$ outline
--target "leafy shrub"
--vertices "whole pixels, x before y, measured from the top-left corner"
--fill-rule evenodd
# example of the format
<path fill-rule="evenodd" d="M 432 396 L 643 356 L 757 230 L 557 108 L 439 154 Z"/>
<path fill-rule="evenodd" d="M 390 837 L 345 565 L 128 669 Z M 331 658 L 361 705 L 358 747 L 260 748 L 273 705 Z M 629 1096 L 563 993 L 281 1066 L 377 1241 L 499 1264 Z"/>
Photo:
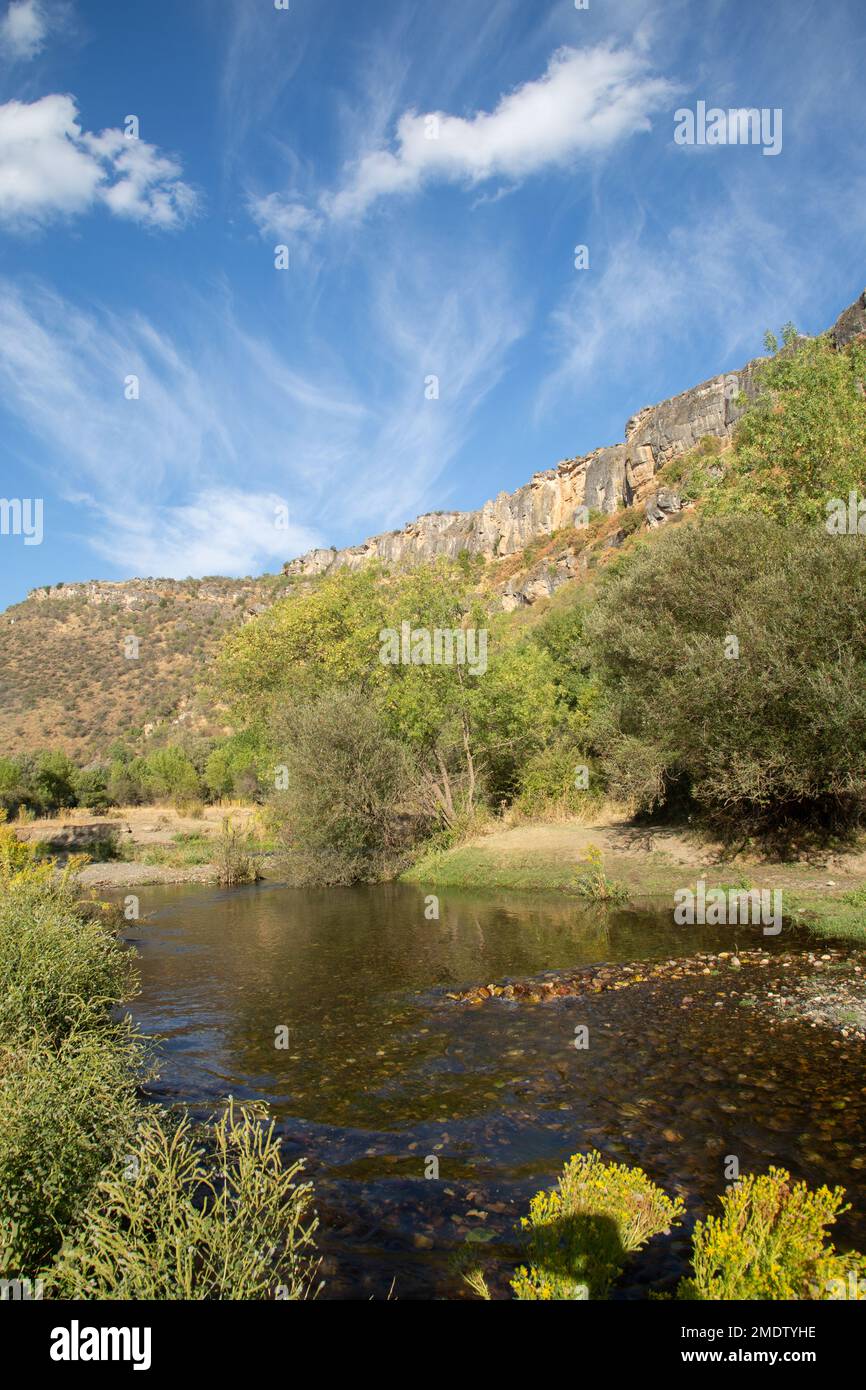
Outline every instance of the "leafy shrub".
<path fill-rule="evenodd" d="M 109 1026 L 112 1008 L 133 993 L 136 975 L 133 958 L 105 923 L 82 912 L 68 886 L 50 883 L 51 866 L 46 864 L 45 873 L 20 874 L 0 896 L 0 1038 L 24 1039 L 35 1034 L 54 1046 L 73 1032 Z"/>
<path fill-rule="evenodd" d="M 38 756 L 33 783 L 36 795 L 42 808 L 46 810 L 53 810 L 76 806 L 77 802 L 75 783 L 77 771 L 71 759 L 61 750 L 45 751 Z"/>
<path fill-rule="evenodd" d="M 130 1141 L 136 1118 L 135 1086 L 136 1052 L 131 1034 L 122 1029 L 93 1031 L 60 1029 L 61 1040 L 56 1046 L 37 1034 L 0 1046 L 0 1270 L 4 1278 L 33 1278 L 59 1249 L 64 1231 L 78 1218 L 104 1168 Z M 92 1013 L 84 1000 L 79 1013 Z"/>
<path fill-rule="evenodd" d="M 227 817 L 223 819 L 221 833 L 214 846 L 214 861 L 216 865 L 219 884 L 224 887 L 238 886 L 256 881 L 259 876 L 255 861 L 249 850 L 249 836 Z"/>
<path fill-rule="evenodd" d="M 135 973 L 132 961 L 96 908 L 76 903 L 67 876 L 57 875 L 52 862 L 38 863 L 32 846 L 20 845 L 15 860 L 0 826 L 0 1141 L 0 1259 L 5 1277 L 33 1277 L 59 1247 L 63 1230 L 75 1219 L 104 1166 L 128 1139 L 135 1120 L 135 1083 L 142 1061 L 140 1045 L 128 1025 L 114 1020 L 113 1008 L 134 991 Z"/>
<path fill-rule="evenodd" d="M 13 878 L 34 868 L 39 857 L 40 847 L 36 844 L 20 839 L 14 830 L 6 824 L 7 812 L 5 808 L 0 808 L 0 887 L 9 887 Z"/>
<path fill-rule="evenodd" d="M 265 762 L 265 753 L 260 741 L 249 731 L 242 731 L 231 736 L 213 748 L 205 763 L 204 780 L 209 790 L 217 797 L 237 795 L 252 797 L 260 793 L 259 769 Z"/>
<path fill-rule="evenodd" d="M 214 1151 L 204 1159 L 200 1135 L 185 1117 L 175 1127 L 154 1114 L 143 1123 L 125 1172 L 108 1173 L 98 1188 L 76 1234 L 67 1241 L 48 1286 L 51 1293 L 63 1298 L 117 1300 L 306 1298 L 312 1291 L 314 1218 L 310 1212 L 311 1188 L 298 1181 L 300 1163 L 284 1168 L 273 1124 L 265 1127 L 254 1108 L 236 1110 L 231 1102 L 209 1136 Z"/>
<path fill-rule="evenodd" d="M 584 859 L 579 866 L 580 871 L 575 882 L 575 890 L 579 896 L 593 902 L 613 904 L 628 902 L 628 890 L 624 885 L 608 877 L 604 871 L 602 854 L 597 846 L 589 846 Z"/>
<path fill-rule="evenodd" d="M 684 1210 L 680 1199 L 672 1200 L 639 1169 L 606 1162 L 597 1151 L 576 1155 L 568 1161 L 555 1189 L 538 1193 L 531 1201 L 529 1218 L 522 1218 L 521 1226 L 529 1232 L 528 1251 L 529 1265 L 518 1268 L 511 1286 L 519 1300 L 564 1300 L 605 1297 L 629 1255 L 676 1222 Z"/>
<path fill-rule="evenodd" d="M 190 758 L 176 746 L 168 745 L 154 751 L 141 761 L 140 770 L 133 762 L 129 771 L 139 771 L 144 788 L 153 797 L 159 799 L 174 799 L 182 804 L 201 800 L 201 786 L 198 774 Z"/>
<path fill-rule="evenodd" d="M 857 1294 L 857 1280 L 866 1275 L 866 1259 L 855 1252 L 841 1256 L 826 1240 L 826 1230 L 847 1207 L 842 1206 L 844 1192 L 842 1188 L 810 1190 L 804 1182 L 793 1182 L 788 1171 L 772 1167 L 767 1175 L 742 1177 L 721 1199 L 722 1215 L 697 1223 L 694 1234 L 692 1278 L 682 1282 L 678 1291 L 679 1298 L 703 1300 L 809 1300 L 836 1297 L 834 1281 Z"/>
<path fill-rule="evenodd" d="M 410 771 L 405 750 L 396 740 L 388 736 L 370 702 L 355 693 L 331 692 L 314 702 L 289 711 L 283 721 L 280 760 L 287 769 L 288 788 L 277 803 L 284 820 L 283 840 L 288 853 L 290 875 L 296 880 L 340 885 L 391 876 L 402 863 L 410 836 L 404 808 L 410 793 Z"/>
<path fill-rule="evenodd" d="M 587 623 L 588 641 L 601 678 L 605 703 L 594 730 L 614 795 L 634 799 L 642 810 L 674 805 L 679 794 L 723 829 L 785 834 L 803 824 L 838 829 L 856 822 L 866 801 L 866 553 L 861 538 L 784 528 L 764 519 L 740 517 L 676 529 L 637 549 L 609 578 Z M 739 657 L 728 660 L 725 645 L 731 635 L 739 642 Z"/>
<path fill-rule="evenodd" d="M 103 811 L 111 804 L 108 792 L 108 769 L 101 767 L 93 768 L 77 769 L 72 777 L 77 804 L 95 811 Z"/>
<path fill-rule="evenodd" d="M 573 815 L 582 810 L 598 798 L 600 790 L 597 780 L 590 775 L 590 788 L 582 789 L 575 786 L 578 767 L 588 765 L 588 755 L 569 738 L 560 738 L 528 758 L 521 768 L 516 808 L 526 816 L 539 817 L 552 813 Z"/>
<path fill-rule="evenodd" d="M 830 498 L 847 498 L 850 491 L 862 486 L 866 456 L 866 344 L 855 344 L 840 352 L 834 351 L 825 337 L 793 344 L 793 336 L 788 332 L 786 348 L 759 369 L 759 396 L 742 417 L 736 433 L 730 469 L 708 499 L 712 510 L 757 511 L 783 524 L 824 522 L 827 503 Z"/>

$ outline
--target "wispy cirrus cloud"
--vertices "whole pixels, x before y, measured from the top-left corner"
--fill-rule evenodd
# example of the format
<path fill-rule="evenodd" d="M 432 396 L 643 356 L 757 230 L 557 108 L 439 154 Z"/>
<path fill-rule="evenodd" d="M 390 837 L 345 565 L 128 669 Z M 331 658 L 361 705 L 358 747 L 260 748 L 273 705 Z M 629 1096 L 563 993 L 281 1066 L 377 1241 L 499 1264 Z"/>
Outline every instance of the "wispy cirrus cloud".
<path fill-rule="evenodd" d="M 437 500 L 433 489 L 468 439 L 478 405 L 502 377 L 509 349 L 525 326 L 490 267 L 469 266 L 447 292 L 422 258 L 384 276 L 369 310 L 370 354 L 351 371 L 329 344 L 319 356 L 312 337 L 305 338 L 297 354 L 244 326 L 224 302 L 192 305 L 193 343 L 184 345 L 142 315 L 79 308 L 33 280 L 18 286 L 0 280 L 0 394 L 7 412 L 37 445 L 53 489 L 82 513 L 92 549 L 127 574 L 255 573 L 326 542 L 342 543 L 405 521 Z M 433 375 L 438 378 L 434 395 L 426 387 Z"/>
<path fill-rule="evenodd" d="M 268 393 L 246 378 L 239 388 L 250 409 L 245 428 L 237 422 L 234 388 L 238 375 L 229 361 L 208 360 L 204 351 L 183 353 L 174 341 L 139 314 L 128 318 L 105 311 L 81 311 L 57 294 L 31 282 L 22 288 L 0 281 L 0 392 L 10 415 L 42 445 L 43 471 L 53 490 L 81 508 L 91 548 L 127 573 L 175 576 L 221 572 L 243 574 L 259 571 L 317 543 L 316 533 L 295 519 L 291 470 L 267 467 L 284 397 L 266 406 Z M 260 416 L 268 425 L 258 438 L 250 437 Z M 242 486 L 251 469 L 257 481 L 252 489 Z"/>
<path fill-rule="evenodd" d="M 251 209 L 260 226 L 269 197 L 302 229 L 304 210 L 312 220 L 322 215 L 337 222 L 360 218 L 378 201 L 398 195 L 409 196 L 431 183 L 452 183 L 473 187 L 495 179 L 516 183 L 552 168 L 569 168 L 582 159 L 597 157 L 635 134 L 650 130 L 652 113 L 668 104 L 676 89 L 674 83 L 654 72 L 643 48 L 604 44 L 589 48 L 562 47 L 552 54 L 544 74 L 502 95 L 492 111 L 478 110 L 468 117 L 433 111 L 423 114 L 408 109 L 398 118 L 392 142 L 367 150 L 345 168 L 338 187 L 321 191 L 312 209 L 299 195 L 270 195 L 256 200 Z"/>
<path fill-rule="evenodd" d="M 97 135 L 83 131 L 74 99 L 70 95 L 51 94 L 31 103 L 11 101 L 0 107 L 0 223 L 7 229 L 27 232 L 60 218 L 81 214 L 102 205 L 115 215 L 158 229 L 174 229 L 190 218 L 198 202 L 194 190 L 181 179 L 181 164 L 144 140 L 129 138 L 119 129 L 108 129 Z"/>
<path fill-rule="evenodd" d="M 249 491 L 228 485 L 204 487 L 184 503 L 147 505 L 140 503 L 121 508 L 93 503 L 103 522 L 91 545 L 95 552 L 116 566 L 126 570 L 133 555 L 135 573 L 140 576 L 179 578 L 215 575 L 245 576 L 279 564 L 316 543 L 316 534 L 284 520 L 285 499 L 273 492 Z"/>
<path fill-rule="evenodd" d="M 799 245 L 791 240 L 783 208 L 794 218 L 800 204 L 796 185 L 782 191 L 773 216 L 764 205 L 762 181 L 743 176 L 729 181 L 726 193 L 711 210 L 703 207 L 685 211 L 670 225 L 650 225 L 646 217 L 635 214 L 627 231 L 616 236 L 589 270 L 578 272 L 549 317 L 550 368 L 540 382 L 536 396 L 536 418 L 542 418 L 566 397 L 574 398 L 593 387 L 602 368 L 608 380 L 620 380 L 633 388 L 636 379 L 652 381 L 652 367 L 673 350 L 687 361 L 679 380 L 657 386 L 655 398 L 696 384 L 693 349 L 710 335 L 706 373 L 738 365 L 761 353 L 763 332 L 793 318 L 801 328 L 809 322 L 815 304 L 832 288 L 832 276 L 803 259 Z M 866 204 L 852 196 L 845 234 L 836 244 L 854 259 L 866 233 Z M 816 237 L 833 193 L 816 175 L 812 185 Z"/>

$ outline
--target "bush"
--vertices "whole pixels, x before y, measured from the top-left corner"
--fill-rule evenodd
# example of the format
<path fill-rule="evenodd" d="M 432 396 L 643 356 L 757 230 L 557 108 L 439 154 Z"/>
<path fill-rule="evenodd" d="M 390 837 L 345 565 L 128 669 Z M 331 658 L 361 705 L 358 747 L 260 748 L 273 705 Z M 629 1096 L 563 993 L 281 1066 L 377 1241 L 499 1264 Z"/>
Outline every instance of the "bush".
<path fill-rule="evenodd" d="M 181 803 L 188 803 L 201 800 L 201 785 L 198 773 L 189 757 L 176 746 L 168 745 L 154 751 L 141 761 L 142 765 L 140 770 L 144 788 L 151 797 L 158 799 L 172 798 Z M 130 767 L 130 772 L 138 771 L 134 762 Z"/>
<path fill-rule="evenodd" d="M 225 888 L 255 882 L 259 877 L 257 867 L 248 847 L 248 836 L 227 817 L 223 820 L 221 834 L 215 843 L 214 863 L 216 864 L 219 884 Z"/>
<path fill-rule="evenodd" d="M 42 809 L 51 811 L 75 806 L 77 802 L 75 783 L 77 771 L 70 758 L 62 750 L 46 751 L 38 756 L 33 782 L 36 796 Z"/>
<path fill-rule="evenodd" d="M 20 839 L 14 830 L 6 824 L 7 810 L 0 806 L 0 888 L 8 888 L 14 878 L 21 874 L 26 874 L 35 868 L 40 854 L 40 845 Z"/>
<path fill-rule="evenodd" d="M 576 786 L 577 768 L 589 765 L 589 756 L 570 739 L 562 737 L 529 758 L 520 770 L 519 792 L 515 804 L 517 809 L 526 816 L 539 817 L 548 814 L 574 815 L 599 798 L 600 790 L 597 780 L 590 775 L 590 787 L 584 790 Z"/>
<path fill-rule="evenodd" d="M 332 691 L 315 702 L 295 708 L 284 717 L 278 757 L 287 770 L 288 789 L 277 802 L 284 824 L 282 837 L 288 851 L 290 876 L 297 882 L 346 884 L 392 876 L 403 865 L 411 836 L 405 808 L 410 791 L 410 770 L 403 747 L 385 733 L 376 713 L 361 695 Z"/>
<path fill-rule="evenodd" d="M 73 785 L 78 805 L 86 807 L 94 811 L 104 811 L 111 803 L 108 791 L 108 769 L 101 767 L 76 770 L 73 779 Z"/>
<path fill-rule="evenodd" d="M 204 779 L 209 790 L 217 797 L 239 796 L 256 797 L 261 793 L 258 770 L 264 759 L 264 751 L 259 741 L 247 730 L 230 737 L 212 749 L 206 761 Z"/>
<path fill-rule="evenodd" d="M 787 334 L 788 347 L 759 369 L 759 394 L 742 419 L 737 430 L 730 469 L 708 499 L 712 509 L 758 511 L 784 524 L 824 522 L 828 499 L 848 497 L 849 491 L 862 487 L 866 454 L 866 344 L 855 344 L 841 352 L 834 351 L 825 337 L 792 345 L 794 336 Z"/>
<path fill-rule="evenodd" d="M 722 829 L 789 835 L 805 824 L 837 830 L 856 824 L 866 800 L 866 553 L 861 538 L 781 527 L 767 520 L 742 517 L 675 529 L 635 551 L 609 578 L 587 623 L 588 639 L 603 687 L 605 708 L 595 727 L 613 794 L 635 801 L 642 810 L 675 806 L 679 795 Z M 728 660 L 725 647 L 732 636 L 739 643 L 739 657 Z"/>
<path fill-rule="evenodd" d="M 847 1207 L 842 1207 L 844 1189 L 822 1187 L 812 1192 L 804 1182 L 793 1183 L 788 1171 L 772 1167 L 767 1175 L 742 1177 L 721 1199 L 722 1215 L 697 1223 L 694 1234 L 693 1277 L 680 1283 L 679 1298 L 702 1300 L 809 1300 L 848 1297 L 866 1298 L 858 1289 L 858 1282 L 866 1273 L 866 1259 L 855 1252 L 841 1256 L 826 1240 L 826 1230 Z"/>
<path fill-rule="evenodd" d="M 133 958 L 105 923 L 82 912 L 68 887 L 50 883 L 38 873 L 11 881 L 0 898 L 0 1035 L 5 1039 L 26 1039 L 34 1035 L 55 1046 L 74 1032 L 110 1026 L 112 1008 L 133 993 L 136 976 Z"/>
<path fill-rule="evenodd" d="M 214 1152 L 203 1163 L 200 1137 L 186 1118 L 174 1128 L 155 1114 L 144 1121 L 125 1173 L 109 1173 L 100 1184 L 78 1232 L 64 1247 L 49 1284 L 50 1293 L 62 1298 L 115 1300 L 300 1299 L 311 1294 L 314 1266 L 311 1258 L 316 1219 L 310 1214 L 311 1188 L 297 1181 L 301 1164 L 284 1167 L 272 1122 L 267 1129 L 254 1109 L 236 1110 L 231 1102 L 210 1136 Z"/>
<path fill-rule="evenodd" d="M 579 871 L 574 885 L 575 891 L 579 896 L 589 901 L 612 905 L 626 903 L 629 898 L 628 889 L 618 881 L 610 879 L 605 872 L 601 850 L 597 846 L 591 845 L 587 849 L 584 859 L 578 865 Z"/>
<path fill-rule="evenodd" d="M 31 846 L 21 845 L 25 859 L 9 867 L 9 857 L 0 859 L 0 1036 L 0 1260 L 5 1277 L 32 1278 L 59 1247 L 64 1229 L 77 1217 L 103 1167 L 129 1138 L 135 1119 L 135 1081 L 141 1065 L 140 1045 L 127 1024 L 113 1020 L 114 1007 L 133 992 L 135 976 L 132 960 L 107 924 L 76 902 L 66 880 L 57 880 L 52 863 L 37 864 Z"/>
<path fill-rule="evenodd" d="M 64 1231 L 78 1218 L 105 1166 L 130 1143 L 136 1116 L 135 1088 L 136 1054 L 131 1035 L 120 1029 L 111 1032 L 61 1029 L 62 1039 L 56 1047 L 37 1034 L 0 1048 L 0 1271 L 4 1278 L 35 1278 L 59 1248 Z"/>
<path fill-rule="evenodd" d="M 529 1232 L 528 1249 L 529 1266 L 518 1268 L 511 1286 L 519 1300 L 570 1300 L 582 1298 L 604 1298 L 628 1257 L 654 1236 L 669 1229 L 684 1211 L 680 1199 L 672 1200 L 639 1169 L 605 1162 L 597 1151 L 570 1158 L 554 1191 L 542 1191 L 532 1199 L 529 1216 L 520 1223 Z"/>

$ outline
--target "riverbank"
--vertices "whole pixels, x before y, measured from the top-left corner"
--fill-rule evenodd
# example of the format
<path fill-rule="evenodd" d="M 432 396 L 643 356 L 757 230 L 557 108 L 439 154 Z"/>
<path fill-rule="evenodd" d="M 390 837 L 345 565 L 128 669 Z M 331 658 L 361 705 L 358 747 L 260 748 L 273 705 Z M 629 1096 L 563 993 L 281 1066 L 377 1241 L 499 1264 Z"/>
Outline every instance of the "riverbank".
<path fill-rule="evenodd" d="M 161 885 L 203 884 L 215 885 L 222 881 L 217 852 L 227 818 L 237 830 L 260 869 L 267 860 L 270 849 L 255 807 L 247 805 L 207 806 L 194 815 L 169 806 L 124 807 L 98 816 L 85 810 L 70 811 L 61 816 L 14 824 L 13 829 L 20 840 L 41 846 L 62 864 L 72 855 L 87 855 L 90 860 L 75 876 L 82 887 L 122 889 Z"/>
<path fill-rule="evenodd" d="M 821 936 L 866 941 L 866 848 L 860 844 L 847 851 L 832 851 L 796 860 L 773 860 L 750 853 L 731 855 L 721 844 L 706 840 L 687 828 L 637 826 L 624 818 L 588 825 L 576 820 L 499 828 L 452 849 L 428 853 L 402 876 L 405 882 L 436 888 L 501 889 L 586 896 L 579 881 L 591 851 L 599 851 L 604 873 L 634 907 L 673 908 L 675 893 L 702 880 L 708 888 L 781 890 L 785 918 Z"/>
<path fill-rule="evenodd" d="M 207 864 L 183 867 L 163 865 L 150 865 L 138 862 L 105 861 L 88 864 L 81 869 L 76 876 L 79 885 L 86 888 L 132 888 L 163 885 L 200 884 L 216 886 L 218 882 L 218 870 L 216 864 Z"/>

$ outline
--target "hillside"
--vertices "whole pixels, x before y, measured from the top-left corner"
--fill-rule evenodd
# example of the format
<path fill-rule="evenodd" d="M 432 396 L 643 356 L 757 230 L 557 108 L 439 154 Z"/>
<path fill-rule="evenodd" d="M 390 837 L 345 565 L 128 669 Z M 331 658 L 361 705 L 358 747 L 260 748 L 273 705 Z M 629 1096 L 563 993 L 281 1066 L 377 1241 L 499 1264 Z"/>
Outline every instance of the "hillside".
<path fill-rule="evenodd" d="M 505 612 L 529 607 L 578 577 L 639 527 L 655 528 L 682 515 L 683 501 L 672 476 L 674 462 L 710 440 L 717 451 L 726 447 L 755 387 L 756 358 L 737 372 L 729 372 L 637 413 L 625 426 L 625 443 L 600 448 L 540 473 L 512 494 L 502 493 L 475 512 L 429 513 L 404 527 L 342 550 L 317 550 L 286 563 L 283 575 L 241 579 L 95 581 L 35 590 L 0 616 L 0 757 L 51 745 L 64 748 L 79 764 L 105 755 L 112 742 L 122 736 L 141 746 L 162 722 L 205 735 L 221 731 L 220 713 L 202 692 L 210 661 L 222 636 L 293 590 L 306 589 L 337 569 L 355 570 L 373 560 L 400 571 L 437 558 L 467 555 L 484 568 L 483 588 Z M 839 318 L 827 337 L 839 349 L 866 332 L 866 291 Z M 127 657 L 124 638 L 138 638 L 138 658 Z"/>
<path fill-rule="evenodd" d="M 202 733 L 219 727 L 215 712 L 192 694 L 222 634 L 269 604 L 282 586 L 277 576 L 251 580 L 135 580 L 119 583 L 93 582 L 36 590 L 0 615 L 0 756 L 43 747 L 62 747 L 79 763 L 105 753 L 115 739 L 145 736 L 159 721 L 172 718 Z M 126 637 L 138 637 L 138 658 L 126 657 Z"/>

